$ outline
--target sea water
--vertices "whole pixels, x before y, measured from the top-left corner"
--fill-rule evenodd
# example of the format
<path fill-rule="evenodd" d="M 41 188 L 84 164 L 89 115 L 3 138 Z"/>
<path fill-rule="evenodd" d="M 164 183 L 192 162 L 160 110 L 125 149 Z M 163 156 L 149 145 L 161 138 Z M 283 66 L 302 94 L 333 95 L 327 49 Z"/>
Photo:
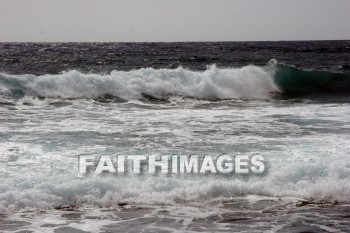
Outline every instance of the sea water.
<path fill-rule="evenodd" d="M 235 42 L 175 43 L 0 43 L 0 50 L 0 223 L 0 231 L 11 232 L 23 230 L 38 232 L 186 232 L 350 232 L 349 216 L 350 208 L 350 41 L 299 42 Z M 109 174 L 80 176 L 78 170 L 78 158 L 82 155 L 95 156 L 191 156 L 262 155 L 267 169 L 261 174 L 137 174 Z"/>

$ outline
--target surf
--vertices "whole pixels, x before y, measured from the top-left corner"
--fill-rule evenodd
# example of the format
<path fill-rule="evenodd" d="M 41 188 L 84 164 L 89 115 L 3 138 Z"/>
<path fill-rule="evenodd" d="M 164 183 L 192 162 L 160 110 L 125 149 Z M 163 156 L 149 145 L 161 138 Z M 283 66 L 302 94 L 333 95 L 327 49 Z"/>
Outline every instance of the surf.
<path fill-rule="evenodd" d="M 27 96 L 42 99 L 48 98 L 55 99 L 91 99 L 103 102 L 123 103 L 132 100 L 145 100 L 160 103 L 166 103 L 168 99 L 174 96 L 178 96 L 189 99 L 196 99 L 213 101 L 230 100 L 240 100 L 244 101 L 255 100 L 272 100 L 278 98 L 302 97 L 306 96 L 345 95 L 350 94 L 350 74 L 300 69 L 293 66 L 280 63 L 273 59 L 264 67 L 250 65 L 239 68 L 219 68 L 215 65 L 209 65 L 205 71 L 194 71 L 179 67 L 175 69 L 164 69 L 144 68 L 127 71 L 113 71 L 108 74 L 82 73 L 76 70 L 72 70 L 58 74 L 48 74 L 36 76 L 31 74 L 15 75 L 0 73 L 0 97 L 7 99 L 17 100 Z"/>
<path fill-rule="evenodd" d="M 94 99 L 108 95 L 116 96 L 122 99 L 129 100 L 141 99 L 149 96 L 158 99 L 170 96 L 180 96 L 194 98 L 211 100 L 234 99 L 242 99 L 246 100 L 257 99 L 270 99 L 270 93 L 278 91 L 278 89 L 274 83 L 272 78 L 263 68 L 254 66 L 248 66 L 240 68 L 234 68 L 220 69 L 213 65 L 204 71 L 192 71 L 180 67 L 176 69 L 164 69 L 144 68 L 136 70 L 126 71 L 114 71 L 109 74 L 86 74 L 73 70 L 61 74 L 53 75 L 44 75 L 40 76 L 30 75 L 11 75 L 1 74 L 0 78 L 1 94 L 10 96 L 13 98 L 20 98 L 26 95 L 38 96 L 50 98 L 80 99 L 78 98 Z"/>

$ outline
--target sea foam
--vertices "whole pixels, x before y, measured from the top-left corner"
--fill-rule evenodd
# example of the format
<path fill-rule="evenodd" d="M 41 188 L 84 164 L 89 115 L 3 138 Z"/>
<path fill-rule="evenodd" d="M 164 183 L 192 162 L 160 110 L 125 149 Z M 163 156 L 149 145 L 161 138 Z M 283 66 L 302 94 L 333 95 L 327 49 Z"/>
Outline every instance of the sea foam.
<path fill-rule="evenodd" d="M 33 95 L 51 98 L 81 98 L 92 99 L 109 94 L 123 99 L 130 100 L 141 99 L 144 94 L 157 98 L 163 98 L 169 96 L 180 96 L 194 98 L 213 100 L 228 99 L 241 99 L 245 100 L 260 99 L 269 99 L 274 92 L 278 92 L 278 88 L 274 83 L 272 75 L 263 68 L 255 66 L 247 66 L 240 68 L 232 68 L 220 69 L 213 65 L 204 71 L 191 71 L 180 67 L 176 69 L 162 69 L 144 68 L 136 70 L 126 71 L 114 71 L 109 74 L 86 74 L 73 70 L 61 74 L 36 76 L 32 75 L 0 75 L 0 85 L 2 94 L 8 94 L 10 89 L 14 93 L 22 92 L 25 95 Z"/>

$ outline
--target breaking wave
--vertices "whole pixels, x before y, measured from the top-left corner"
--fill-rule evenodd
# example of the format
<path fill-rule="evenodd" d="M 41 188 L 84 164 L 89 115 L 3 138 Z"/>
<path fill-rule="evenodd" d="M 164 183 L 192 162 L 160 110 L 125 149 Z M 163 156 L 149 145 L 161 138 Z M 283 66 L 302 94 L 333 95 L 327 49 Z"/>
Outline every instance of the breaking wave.
<path fill-rule="evenodd" d="M 143 68 L 138 70 L 126 71 L 114 71 L 109 74 L 104 75 L 96 74 L 84 74 L 74 70 L 62 74 L 37 76 L 31 75 L 9 75 L 1 74 L 0 77 L 1 94 L 9 95 L 13 98 L 20 98 L 26 95 L 38 96 L 52 98 L 81 98 L 94 99 L 102 96 L 111 95 L 127 100 L 140 99 L 146 96 L 157 98 L 166 98 L 169 96 L 180 96 L 193 98 L 213 100 L 228 99 L 241 99 L 245 100 L 258 99 L 266 99 L 270 98 L 271 93 L 277 92 L 279 88 L 274 84 L 272 76 L 267 71 L 262 68 L 254 66 L 248 66 L 237 69 L 220 69 L 213 65 L 203 72 L 186 70 L 180 67 L 176 69 L 163 69 Z"/>
<path fill-rule="evenodd" d="M 247 66 L 240 68 L 218 68 L 214 65 L 209 66 L 206 71 L 191 71 L 181 67 L 174 69 L 163 69 L 145 68 L 128 71 L 114 71 L 109 74 L 85 74 L 75 70 L 53 75 L 49 74 L 38 76 L 29 74 L 21 75 L 11 75 L 0 73 L 0 95 L 7 98 L 19 99 L 25 96 L 32 96 L 42 98 L 83 99 L 113 100 L 114 102 L 143 99 L 154 100 L 163 100 L 173 96 L 178 96 L 189 98 L 212 100 L 268 100 L 280 96 L 294 96 L 292 97 L 331 94 L 350 94 L 350 74 L 344 73 L 335 73 L 323 71 L 310 71 L 279 63 L 273 59 L 265 67 Z"/>

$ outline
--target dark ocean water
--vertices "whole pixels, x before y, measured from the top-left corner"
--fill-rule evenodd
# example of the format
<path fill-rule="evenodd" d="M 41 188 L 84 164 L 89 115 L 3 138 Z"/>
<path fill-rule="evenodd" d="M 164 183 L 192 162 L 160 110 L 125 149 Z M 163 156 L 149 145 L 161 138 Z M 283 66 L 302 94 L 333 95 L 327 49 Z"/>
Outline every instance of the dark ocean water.
<path fill-rule="evenodd" d="M 350 41 L 292 41 L 288 42 L 131 43 L 0 43 L 0 232 L 261 232 L 349 232 L 350 192 Z M 266 172 L 260 175 L 208 174 L 122 176 L 110 175 L 81 177 L 78 173 L 78 155 L 107 156 L 192 155 L 217 157 L 221 155 L 262 155 L 266 162 Z"/>
<path fill-rule="evenodd" d="M 275 59 L 282 63 L 292 65 L 304 69 L 311 69 L 335 72 L 348 72 L 350 68 L 350 41 L 283 41 L 279 42 L 206 42 L 160 43 L 0 43 L 0 71 L 12 74 L 33 74 L 37 75 L 48 74 L 55 74 L 74 69 L 84 72 L 103 73 L 118 70 L 126 71 L 148 67 L 157 68 L 176 68 L 180 66 L 193 70 L 205 70 L 207 65 L 214 64 L 223 68 L 235 68 L 250 65 L 265 66 L 271 59 Z"/>

